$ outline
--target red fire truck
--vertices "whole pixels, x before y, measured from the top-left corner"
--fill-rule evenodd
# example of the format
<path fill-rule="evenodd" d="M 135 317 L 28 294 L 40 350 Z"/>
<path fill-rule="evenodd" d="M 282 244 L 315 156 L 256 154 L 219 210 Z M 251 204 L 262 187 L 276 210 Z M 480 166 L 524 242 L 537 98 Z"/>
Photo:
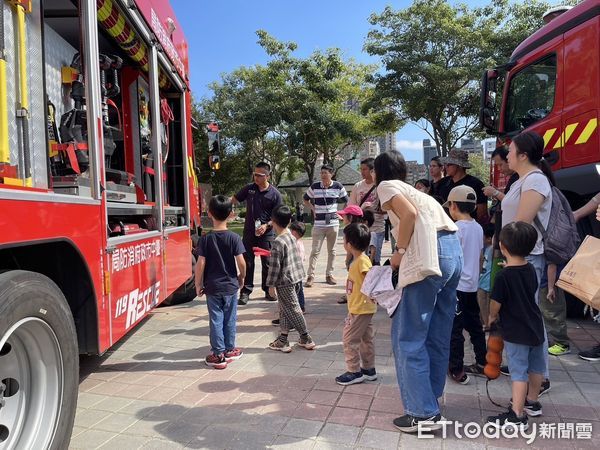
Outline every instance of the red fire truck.
<path fill-rule="evenodd" d="M 506 143 L 522 130 L 535 130 L 544 138 L 545 146 L 544 156 L 552 165 L 559 187 L 566 195 L 575 210 L 600 190 L 600 140 L 598 128 L 598 120 L 600 109 L 600 54 L 598 50 L 600 43 L 600 0 L 586 0 L 574 8 L 563 7 L 550 10 L 544 17 L 545 25 L 520 44 L 514 51 L 506 64 L 483 73 L 480 120 L 483 128 L 492 134 L 499 135 L 498 144 Z M 588 220 L 583 223 L 584 232 L 598 235 L 597 222 Z"/>
<path fill-rule="evenodd" d="M 67 449 L 73 423 L 78 389 L 78 354 L 102 354 L 144 318 L 152 308 L 176 294 L 193 296 L 191 246 L 200 223 L 197 181 L 194 168 L 186 40 L 168 0 L 6 0 L 0 6 L 0 138 L 0 420 L 0 449 Z"/>

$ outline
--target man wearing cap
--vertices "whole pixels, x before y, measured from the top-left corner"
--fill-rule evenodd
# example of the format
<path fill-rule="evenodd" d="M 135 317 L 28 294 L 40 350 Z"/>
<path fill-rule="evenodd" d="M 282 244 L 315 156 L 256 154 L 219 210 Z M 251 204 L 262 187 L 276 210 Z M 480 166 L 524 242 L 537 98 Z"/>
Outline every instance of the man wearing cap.
<path fill-rule="evenodd" d="M 368 229 L 371 233 L 371 242 L 369 247 L 375 246 L 375 255 L 370 255 L 373 264 L 377 266 L 380 262 L 381 253 L 385 232 L 385 222 L 386 214 L 380 209 L 377 195 L 376 186 L 373 177 L 373 172 L 374 158 L 366 158 L 360 162 L 360 170 L 363 180 L 355 184 L 350 194 L 348 205 L 356 205 L 365 210 L 369 210 L 373 212 L 374 221 L 372 226 Z"/>
<path fill-rule="evenodd" d="M 335 244 L 338 236 L 339 222 L 337 214 L 338 204 L 348 202 L 348 197 L 346 191 L 342 184 L 332 179 L 334 169 L 330 164 L 324 164 L 320 171 L 321 181 L 312 184 L 304 195 L 304 205 L 312 210 L 314 221 L 312 233 L 312 248 L 309 263 L 307 280 L 304 287 L 312 287 L 314 280 L 314 273 L 316 262 L 325 239 L 327 240 L 327 247 L 328 253 L 326 273 L 326 283 L 332 285 L 337 283 L 333 275 L 333 263 L 335 256 Z"/>
<path fill-rule="evenodd" d="M 445 203 L 448 199 L 449 192 L 455 187 L 463 185 L 472 187 L 475 192 L 477 197 L 476 203 L 477 205 L 475 212 L 471 215 L 480 223 L 485 223 L 488 217 L 487 202 L 487 198 L 483 192 L 484 185 L 482 181 L 475 177 L 466 173 L 466 169 L 471 168 L 468 158 L 468 152 L 458 149 L 451 149 L 447 157 L 439 159 L 444 165 L 447 176 L 440 182 L 438 194 Z"/>
<path fill-rule="evenodd" d="M 260 162 L 255 165 L 253 176 L 254 182 L 247 185 L 232 197 L 233 204 L 237 204 L 246 200 L 246 212 L 243 235 L 243 243 L 246 250 L 244 257 L 247 269 L 244 286 L 241 290 L 238 304 L 246 305 L 253 289 L 254 278 L 255 258 L 253 247 L 257 247 L 269 250 L 274 239 L 274 233 L 270 222 L 272 211 L 282 203 L 282 196 L 276 188 L 269 183 L 270 171 L 270 165 L 265 162 Z M 261 286 L 265 294 L 266 299 L 272 301 L 277 300 L 269 295 L 266 283 L 268 272 L 268 260 L 267 256 L 261 256 L 262 274 L 262 281 Z"/>

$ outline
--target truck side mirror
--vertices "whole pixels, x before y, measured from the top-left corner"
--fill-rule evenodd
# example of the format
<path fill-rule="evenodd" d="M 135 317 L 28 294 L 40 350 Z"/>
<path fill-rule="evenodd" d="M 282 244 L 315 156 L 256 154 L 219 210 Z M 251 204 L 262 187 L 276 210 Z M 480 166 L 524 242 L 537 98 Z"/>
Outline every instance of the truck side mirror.
<path fill-rule="evenodd" d="M 481 97 L 480 104 L 479 120 L 481 129 L 485 130 L 488 134 L 497 134 L 498 130 L 498 114 L 497 93 L 497 80 L 499 75 L 497 70 L 485 70 L 482 77 Z"/>

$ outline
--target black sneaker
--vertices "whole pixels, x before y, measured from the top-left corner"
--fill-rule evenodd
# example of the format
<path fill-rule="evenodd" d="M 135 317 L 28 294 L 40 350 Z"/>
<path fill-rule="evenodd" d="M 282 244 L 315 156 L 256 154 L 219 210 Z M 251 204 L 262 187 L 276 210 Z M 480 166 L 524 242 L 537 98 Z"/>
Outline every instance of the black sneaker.
<path fill-rule="evenodd" d="M 241 305 L 247 305 L 247 304 L 249 300 L 249 294 L 247 293 L 241 293 L 239 298 L 238 300 L 238 304 Z"/>
<path fill-rule="evenodd" d="M 496 416 L 487 416 L 487 422 L 498 428 L 503 430 L 510 429 L 517 429 L 521 431 L 524 431 L 528 429 L 528 418 L 526 413 L 521 417 L 516 416 L 516 415 L 512 408 L 509 408 L 507 412 L 500 414 Z"/>
<path fill-rule="evenodd" d="M 362 372 L 364 378 L 368 381 L 373 381 L 377 380 L 377 376 L 375 368 L 367 369 L 361 368 L 361 372 Z"/>
<path fill-rule="evenodd" d="M 354 384 L 362 383 L 365 379 L 362 372 L 358 372 L 354 373 L 350 372 L 345 372 L 345 373 L 335 378 L 336 383 L 344 386 Z"/>
<path fill-rule="evenodd" d="M 582 351 L 578 353 L 578 356 L 582 359 L 589 361 L 600 361 L 600 345 L 598 345 L 590 349 Z"/>
<path fill-rule="evenodd" d="M 479 376 L 483 377 L 487 376 L 484 373 L 484 366 L 483 366 L 479 364 L 471 364 L 473 365 L 464 366 L 464 372 L 469 375 Z"/>
<path fill-rule="evenodd" d="M 438 423 L 443 420 L 441 414 L 436 415 L 428 418 L 421 418 L 409 415 L 405 415 L 397 418 L 393 420 L 393 425 L 401 431 L 407 433 L 414 433 L 418 431 L 420 422 L 427 422 L 427 431 L 434 430 L 442 429 L 442 425 Z"/>
<path fill-rule="evenodd" d="M 463 371 L 456 373 L 449 372 L 450 375 L 453 380 L 458 383 L 462 385 L 465 385 L 469 383 L 470 379 L 468 375 Z"/>
<path fill-rule="evenodd" d="M 541 396 L 545 394 L 551 389 L 550 382 L 548 379 L 545 379 L 542 383 L 540 390 L 540 392 L 538 396 Z"/>
<path fill-rule="evenodd" d="M 526 401 L 524 407 L 524 412 L 529 416 L 534 417 L 541 416 L 542 414 L 542 406 L 540 402 L 536 401 L 530 401 L 526 399 Z"/>
<path fill-rule="evenodd" d="M 265 299 L 268 301 L 277 301 L 277 298 L 276 298 L 272 296 L 267 292 L 266 294 L 265 292 Z"/>
<path fill-rule="evenodd" d="M 506 376 L 509 376 L 510 374 L 510 373 L 509 369 L 507 365 L 502 365 L 500 368 L 500 373 Z"/>

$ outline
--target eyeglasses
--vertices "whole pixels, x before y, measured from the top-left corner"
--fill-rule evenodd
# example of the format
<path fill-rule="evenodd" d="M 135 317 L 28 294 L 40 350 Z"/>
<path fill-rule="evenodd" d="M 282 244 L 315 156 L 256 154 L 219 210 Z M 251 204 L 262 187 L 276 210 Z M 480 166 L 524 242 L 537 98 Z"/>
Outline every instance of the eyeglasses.
<path fill-rule="evenodd" d="M 268 175 L 266 174 L 254 172 L 253 175 L 253 176 L 258 177 L 265 177 Z"/>

